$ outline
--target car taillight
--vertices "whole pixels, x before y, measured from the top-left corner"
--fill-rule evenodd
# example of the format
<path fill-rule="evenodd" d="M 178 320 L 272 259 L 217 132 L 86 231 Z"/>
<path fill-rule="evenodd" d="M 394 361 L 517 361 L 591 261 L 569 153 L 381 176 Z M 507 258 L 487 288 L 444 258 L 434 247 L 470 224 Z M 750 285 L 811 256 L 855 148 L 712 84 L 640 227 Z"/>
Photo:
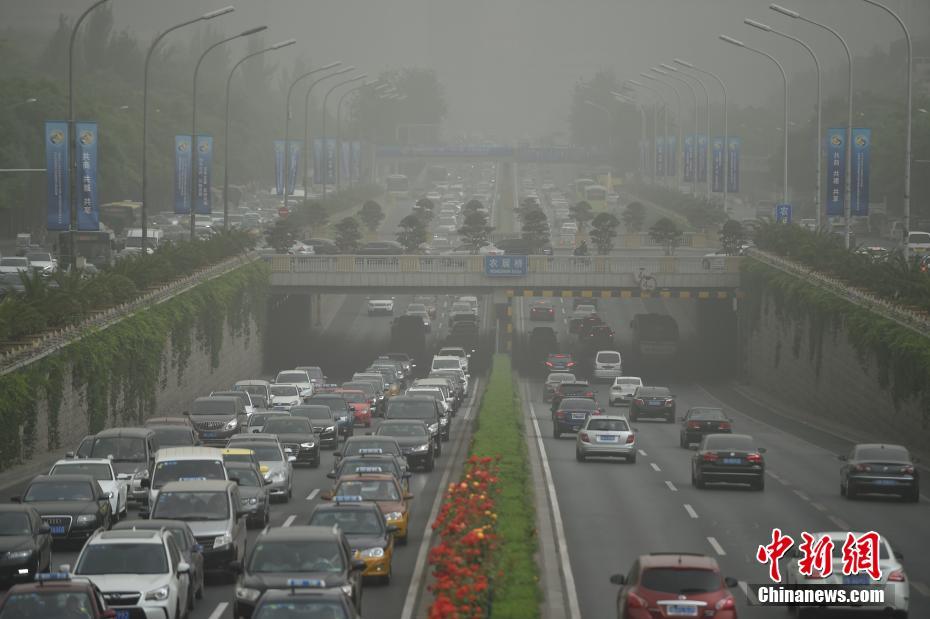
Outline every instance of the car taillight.
<path fill-rule="evenodd" d="M 581 441 L 586 443 L 590 443 L 590 438 L 588 434 L 584 432 L 583 431 L 580 435 L 580 439 Z"/>
<path fill-rule="evenodd" d="M 585 393 L 584 397 L 589 398 L 594 398 L 594 393 L 591 391 Z"/>
<path fill-rule="evenodd" d="M 727 422 L 722 422 L 718 424 L 718 429 L 723 430 L 727 430 L 731 429 L 731 424 Z"/>
<path fill-rule="evenodd" d="M 691 429 L 699 429 L 702 425 L 698 422 L 694 421 L 690 421 L 689 423 L 688 421 L 688 427 Z"/>
<path fill-rule="evenodd" d="M 854 467 L 857 472 L 866 472 L 871 471 L 871 466 L 870 466 L 866 464 L 858 464 Z"/>
<path fill-rule="evenodd" d="M 554 364 L 552 362 L 548 361 L 547 360 L 546 365 L 549 367 L 553 367 Z"/>
<path fill-rule="evenodd" d="M 909 475 L 913 475 L 915 470 L 913 466 L 906 466 L 901 468 L 901 473 Z"/>
<path fill-rule="evenodd" d="M 749 462 L 755 462 L 757 463 L 762 461 L 762 455 L 757 453 L 753 453 L 746 456 L 746 460 Z"/>
<path fill-rule="evenodd" d="M 627 444 L 631 444 L 635 442 L 635 437 L 633 433 L 629 433 L 627 437 L 626 442 Z"/>
<path fill-rule="evenodd" d="M 593 409 L 591 413 L 593 415 L 598 416 L 603 414 L 603 411 L 600 409 Z"/>
<path fill-rule="evenodd" d="M 634 402 L 635 405 L 642 406 L 644 405 L 644 401 L 641 399 L 635 399 Z"/>
<path fill-rule="evenodd" d="M 731 610 L 735 609 L 735 601 L 733 597 L 728 595 L 728 596 L 718 600 L 715 606 L 716 610 Z"/>
<path fill-rule="evenodd" d="M 565 414 L 565 412 L 561 410 L 557 410 L 555 414 L 557 418 L 564 418 Z"/>
<path fill-rule="evenodd" d="M 672 407 L 674 404 L 674 400 L 669 399 L 665 401 L 664 406 L 667 407 Z"/>
<path fill-rule="evenodd" d="M 554 314 L 554 309 L 550 308 L 548 311 L 549 314 Z"/>
<path fill-rule="evenodd" d="M 906 576 L 904 570 L 900 569 L 899 570 L 895 570 L 890 573 L 888 577 L 889 582 L 906 582 Z"/>
<path fill-rule="evenodd" d="M 642 598 L 631 592 L 627 596 L 627 609 L 639 609 L 646 608 L 646 601 Z"/>
<path fill-rule="evenodd" d="M 566 363 L 567 367 L 573 367 L 575 364 L 575 362 L 571 361 L 570 361 Z"/>
<path fill-rule="evenodd" d="M 702 460 L 706 462 L 714 462 L 718 460 L 718 454 L 711 452 L 706 452 L 702 454 Z"/>

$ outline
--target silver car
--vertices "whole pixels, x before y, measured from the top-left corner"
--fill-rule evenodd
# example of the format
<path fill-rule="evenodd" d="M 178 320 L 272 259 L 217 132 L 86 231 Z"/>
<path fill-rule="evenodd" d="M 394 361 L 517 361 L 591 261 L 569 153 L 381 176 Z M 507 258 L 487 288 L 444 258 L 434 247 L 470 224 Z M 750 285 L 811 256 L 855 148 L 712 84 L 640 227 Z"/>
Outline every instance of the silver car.
<path fill-rule="evenodd" d="M 264 476 L 264 480 L 272 500 L 277 499 L 287 502 L 292 497 L 293 462 L 297 460 L 295 456 L 286 456 L 280 444 L 275 436 L 270 434 L 255 433 L 251 434 L 242 434 L 232 438 L 228 444 L 228 448 L 246 448 L 255 451 L 258 456 L 260 465 L 269 467 Z"/>
<path fill-rule="evenodd" d="M 591 457 L 620 457 L 625 458 L 627 462 L 635 463 L 636 455 L 635 430 L 631 428 L 627 419 L 621 416 L 589 416 L 576 438 L 576 458 L 580 463 Z"/>

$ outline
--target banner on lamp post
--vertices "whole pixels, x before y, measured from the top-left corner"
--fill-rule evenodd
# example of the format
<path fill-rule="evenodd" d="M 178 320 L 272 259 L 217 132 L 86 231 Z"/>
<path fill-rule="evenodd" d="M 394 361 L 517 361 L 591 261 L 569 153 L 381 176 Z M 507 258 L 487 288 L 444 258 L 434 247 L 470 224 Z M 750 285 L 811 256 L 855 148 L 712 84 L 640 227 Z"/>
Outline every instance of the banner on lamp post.
<path fill-rule="evenodd" d="M 98 171 L 98 128 L 96 122 L 78 122 L 76 128 L 75 156 L 78 164 L 79 184 L 79 204 L 77 212 L 77 229 L 83 231 L 99 231 Z"/>
<path fill-rule="evenodd" d="M 51 231 L 69 230 L 70 220 L 70 180 L 68 142 L 68 123 L 63 121 L 51 121 L 45 123 L 45 135 L 47 194 L 47 229 Z"/>
<path fill-rule="evenodd" d="M 727 153 L 727 160 L 725 163 L 727 170 L 727 189 L 728 193 L 739 193 L 740 189 L 740 164 L 741 138 L 728 136 Z"/>
<path fill-rule="evenodd" d="M 335 184 L 336 168 L 337 163 L 336 156 L 336 140 L 333 138 L 327 138 L 324 145 L 325 149 L 324 178 L 324 184 Z"/>
<path fill-rule="evenodd" d="M 677 176 L 677 162 L 678 158 L 677 147 L 677 138 L 674 136 L 669 136 L 667 140 L 666 149 L 666 168 L 667 176 L 673 177 Z"/>
<path fill-rule="evenodd" d="M 695 178 L 695 182 L 702 182 L 706 179 L 707 171 L 707 142 L 708 136 L 701 134 L 697 134 L 695 141 Z"/>
<path fill-rule="evenodd" d="M 656 159 L 656 175 L 662 177 L 666 176 L 666 162 L 665 137 L 656 137 L 656 149 L 655 153 Z"/>
<path fill-rule="evenodd" d="M 195 214 L 205 214 L 209 215 L 212 211 L 211 185 L 213 152 L 213 137 L 204 135 L 197 135 L 196 164 L 196 174 L 194 204 Z"/>
<path fill-rule="evenodd" d="M 319 138 L 313 138 L 313 179 L 315 184 L 323 184 L 323 168 L 325 156 L 323 146 L 323 140 Z"/>
<path fill-rule="evenodd" d="M 850 210 L 851 216 L 868 216 L 869 212 L 870 184 L 870 161 L 872 137 L 871 129 L 865 128 L 854 128 L 852 132 L 852 158 L 851 183 Z"/>
<path fill-rule="evenodd" d="M 846 169 L 845 156 L 846 128 L 829 128 L 827 132 L 827 183 L 826 212 L 828 216 L 844 216 L 844 190 Z"/>
<path fill-rule="evenodd" d="M 287 185 L 286 189 L 288 195 L 293 195 L 296 185 L 302 150 L 302 141 L 298 140 L 289 141 L 289 158 L 287 162 Z"/>
<path fill-rule="evenodd" d="M 684 138 L 683 161 L 683 180 L 686 182 L 694 182 L 694 135 L 689 135 Z"/>
<path fill-rule="evenodd" d="M 361 141 L 353 141 L 351 144 L 351 172 L 350 177 L 353 182 L 359 182 L 361 178 Z"/>
<path fill-rule="evenodd" d="M 176 135 L 174 148 L 175 160 L 174 189 L 174 213 L 179 214 L 189 214 L 191 210 L 191 155 L 192 143 L 190 135 Z"/>
<path fill-rule="evenodd" d="M 712 140 L 712 192 L 722 193 L 724 186 L 724 139 L 721 137 L 717 137 Z"/>

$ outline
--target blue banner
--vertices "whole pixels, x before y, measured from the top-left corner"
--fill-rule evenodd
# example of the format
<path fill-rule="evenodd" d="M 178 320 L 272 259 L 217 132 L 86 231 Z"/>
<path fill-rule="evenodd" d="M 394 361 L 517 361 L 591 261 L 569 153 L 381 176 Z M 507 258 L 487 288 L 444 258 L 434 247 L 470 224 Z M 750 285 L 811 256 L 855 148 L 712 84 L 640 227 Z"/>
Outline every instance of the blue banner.
<path fill-rule="evenodd" d="M 792 204 L 781 203 L 776 205 L 775 210 L 775 219 L 776 223 L 789 224 L 792 222 Z"/>
<path fill-rule="evenodd" d="M 846 128 L 829 128 L 827 132 L 827 183 L 826 212 L 828 216 L 844 216 L 844 206 L 845 162 L 845 140 Z"/>
<path fill-rule="evenodd" d="M 726 164 L 727 172 L 727 191 L 730 193 L 739 193 L 740 189 L 740 164 L 741 138 L 729 136 L 728 139 L 728 151 Z"/>
<path fill-rule="evenodd" d="M 293 195 L 296 185 L 303 144 L 301 140 L 292 140 L 289 144 L 288 174 L 287 177 L 287 191 L 288 195 Z"/>
<path fill-rule="evenodd" d="M 671 177 L 677 176 L 678 155 L 677 148 L 677 138 L 674 136 L 668 136 L 666 147 L 667 175 Z"/>
<path fill-rule="evenodd" d="M 722 193 L 724 186 L 724 139 L 720 137 L 712 139 L 712 192 Z"/>
<path fill-rule="evenodd" d="M 191 206 L 190 192 L 191 186 L 191 149 L 192 143 L 190 135 L 175 135 L 175 151 L 174 210 L 176 214 L 190 214 Z"/>
<path fill-rule="evenodd" d="M 213 154 L 213 140 L 212 136 L 197 135 L 196 175 L 195 200 L 195 214 L 210 214 L 212 210 L 211 191 L 211 174 Z"/>
<path fill-rule="evenodd" d="M 528 260 L 526 256 L 485 256 L 485 275 L 491 277 L 514 277 L 525 276 L 527 273 L 527 266 Z"/>
<path fill-rule="evenodd" d="M 76 124 L 76 133 L 75 154 L 78 164 L 78 171 L 80 184 L 79 191 L 79 207 L 77 211 L 77 229 L 84 231 L 99 231 L 98 171 L 98 130 L 96 122 L 80 122 Z"/>
<path fill-rule="evenodd" d="M 336 140 L 333 138 L 329 138 L 325 140 L 324 167 L 324 184 L 335 184 L 336 170 L 335 166 L 337 165 L 336 155 Z"/>
<path fill-rule="evenodd" d="M 344 141 L 339 141 L 339 148 L 341 163 L 339 175 L 340 180 L 344 182 L 350 181 L 351 165 L 351 144 Z"/>
<path fill-rule="evenodd" d="M 353 141 L 351 144 L 351 179 L 353 182 L 357 182 L 361 180 L 361 141 Z"/>
<path fill-rule="evenodd" d="M 313 179 L 315 184 L 323 184 L 323 165 L 324 161 L 323 142 L 321 138 L 315 138 L 312 145 L 313 149 Z"/>
<path fill-rule="evenodd" d="M 853 128 L 852 133 L 852 146 L 851 193 L 852 191 L 850 207 L 851 216 L 867 216 L 869 212 L 870 186 L 870 163 L 872 135 L 869 128 Z"/>
<path fill-rule="evenodd" d="M 665 151 L 665 137 L 656 137 L 656 149 L 655 153 L 656 157 L 656 175 L 662 177 L 666 176 Z"/>
<path fill-rule="evenodd" d="M 703 134 L 697 134 L 695 142 L 695 147 L 696 151 L 695 156 L 695 178 L 696 182 L 703 182 L 706 180 L 707 172 L 707 136 Z"/>
<path fill-rule="evenodd" d="M 687 135 L 684 139 L 683 162 L 683 180 L 686 182 L 694 182 L 694 135 Z"/>
<path fill-rule="evenodd" d="M 46 173 L 47 185 L 47 229 L 54 231 L 68 230 L 70 223 L 70 184 L 68 144 L 68 123 L 59 121 L 45 122 Z"/>
<path fill-rule="evenodd" d="M 284 196 L 285 165 L 285 148 L 283 140 L 274 140 L 274 147 L 275 182 L 275 191 L 277 196 Z"/>

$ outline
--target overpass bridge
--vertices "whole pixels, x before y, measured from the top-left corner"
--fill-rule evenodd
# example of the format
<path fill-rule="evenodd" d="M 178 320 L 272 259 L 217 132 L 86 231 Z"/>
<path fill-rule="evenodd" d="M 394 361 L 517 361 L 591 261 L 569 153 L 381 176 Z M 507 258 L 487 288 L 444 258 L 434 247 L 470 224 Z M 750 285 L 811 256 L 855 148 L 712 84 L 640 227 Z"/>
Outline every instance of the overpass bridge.
<path fill-rule="evenodd" d="M 437 145 L 433 146 L 378 146 L 375 151 L 378 160 L 404 161 L 461 162 L 488 161 L 510 161 L 518 163 L 563 164 L 610 164 L 610 159 L 602 149 L 575 147 L 516 147 L 505 145 Z"/>
<path fill-rule="evenodd" d="M 589 257 L 559 256 L 402 255 L 390 256 L 330 255 L 309 256 L 269 255 L 264 258 L 270 263 L 272 291 L 283 294 L 358 293 L 371 294 L 428 291 L 439 294 L 454 294 L 468 291 L 474 294 L 492 294 L 499 299 L 516 296 L 630 298 L 726 299 L 735 296 L 740 282 L 739 265 L 742 257 L 703 258 L 699 256 L 593 256 Z"/>

